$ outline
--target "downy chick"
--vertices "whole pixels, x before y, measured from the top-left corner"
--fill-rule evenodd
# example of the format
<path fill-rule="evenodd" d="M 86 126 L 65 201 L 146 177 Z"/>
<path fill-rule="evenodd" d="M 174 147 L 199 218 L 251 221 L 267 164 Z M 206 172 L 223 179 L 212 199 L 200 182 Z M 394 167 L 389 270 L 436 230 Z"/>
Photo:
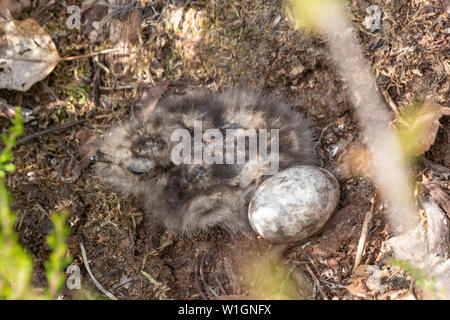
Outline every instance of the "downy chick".
<path fill-rule="evenodd" d="M 314 148 L 315 134 L 308 120 L 298 113 L 292 111 L 288 105 L 273 96 L 240 89 L 226 91 L 217 95 L 205 92 L 190 93 L 180 97 L 169 97 L 159 102 L 154 111 L 147 115 L 138 116 L 106 132 L 99 141 L 94 158 L 96 171 L 103 181 L 124 195 L 131 194 L 142 200 L 146 214 L 150 215 L 169 230 L 188 235 L 217 226 L 222 227 L 232 232 L 247 232 L 251 230 L 248 220 L 248 205 L 256 188 L 266 176 L 267 171 L 273 164 L 263 160 L 259 148 L 255 164 L 249 161 L 250 138 L 245 139 L 245 163 L 237 163 L 235 158 L 232 164 L 227 164 L 225 146 L 230 142 L 235 148 L 231 155 L 237 158 L 242 149 L 237 148 L 237 142 L 244 129 L 254 129 L 257 134 L 264 128 L 267 133 L 268 158 L 274 152 L 278 152 L 279 171 L 295 165 L 317 165 L 317 156 Z M 215 136 L 200 142 L 200 147 L 216 159 L 223 158 L 223 164 L 204 161 L 194 164 L 194 156 L 185 150 L 181 156 L 187 156 L 185 163 L 175 164 L 172 158 L 181 154 L 173 151 L 179 149 L 180 141 L 173 138 L 173 132 L 189 133 L 189 151 L 197 151 L 194 139 L 200 122 L 204 134 L 207 129 L 215 129 Z M 279 151 L 271 143 L 271 137 L 277 138 L 274 129 L 278 129 Z M 225 139 L 221 142 L 220 135 Z"/>

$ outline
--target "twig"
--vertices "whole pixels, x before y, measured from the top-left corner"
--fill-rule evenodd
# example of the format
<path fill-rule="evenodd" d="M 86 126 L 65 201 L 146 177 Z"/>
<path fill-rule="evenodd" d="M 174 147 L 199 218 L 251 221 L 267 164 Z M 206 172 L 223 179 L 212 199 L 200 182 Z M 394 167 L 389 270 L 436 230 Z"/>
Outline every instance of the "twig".
<path fill-rule="evenodd" d="M 90 269 L 86 253 L 84 246 L 81 242 L 80 244 L 80 246 L 82 253 L 83 261 L 86 268 L 92 280 L 98 289 L 109 298 L 112 300 L 118 300 L 116 297 L 105 289 L 103 287 L 95 278 L 92 273 L 91 269 Z"/>
<path fill-rule="evenodd" d="M 381 92 L 387 104 L 389 105 L 396 115 L 400 112 L 399 111 L 398 107 L 392 98 L 389 94 L 386 89 L 382 88 L 380 88 L 381 90 Z"/>
<path fill-rule="evenodd" d="M 361 261 L 365 247 L 369 227 L 372 220 L 373 214 L 373 212 L 374 211 L 370 210 L 366 213 L 365 218 L 363 224 L 360 238 L 358 244 L 355 260 L 353 271 L 357 270 L 356 269 L 359 265 Z"/>
<path fill-rule="evenodd" d="M 102 78 L 102 74 L 103 68 L 100 66 L 101 64 L 97 56 L 94 59 L 96 63 L 94 65 L 94 70 L 95 70 L 94 74 L 93 83 L 94 83 L 93 90 L 93 99 L 95 108 L 98 108 L 99 104 L 100 94 L 100 86 Z"/>
<path fill-rule="evenodd" d="M 325 126 L 321 131 L 321 133 L 319 137 L 319 143 L 321 142 L 325 131 L 330 128 L 330 127 L 336 123 L 337 122 L 333 121 L 332 122 Z"/>
<path fill-rule="evenodd" d="M 340 74 L 346 81 L 355 112 L 367 145 L 371 148 L 374 166 L 371 176 L 388 205 L 389 209 L 387 217 L 389 226 L 393 234 L 402 234 L 415 228 L 419 225 L 419 219 L 414 206 L 413 191 L 410 184 L 406 163 L 397 138 L 394 132 L 387 129 L 391 120 L 391 115 L 385 111 L 385 102 L 381 94 L 379 94 L 375 77 L 370 71 L 370 68 L 359 43 L 355 40 L 353 26 L 346 20 L 343 7 L 334 2 L 325 4 L 314 4 L 314 9 L 300 10 L 313 1 L 294 1 L 299 6 L 297 12 L 315 12 L 314 20 L 309 21 L 317 27 L 321 35 L 325 38 L 328 45 L 331 59 L 335 64 Z"/>
<path fill-rule="evenodd" d="M 63 130 L 85 123 L 87 121 L 85 119 L 81 120 L 80 120 L 66 124 L 59 126 L 51 128 L 35 133 L 31 135 L 18 140 L 15 146 L 16 147 L 29 141 L 47 134 L 52 133 L 56 131 Z"/>
<path fill-rule="evenodd" d="M 217 294 L 205 281 L 203 269 L 207 252 L 205 252 L 202 254 L 202 258 L 201 258 L 199 271 L 201 280 L 206 289 L 208 289 L 207 293 L 210 295 L 212 295 L 213 296 L 209 298 L 214 298 L 218 295 Z"/>
<path fill-rule="evenodd" d="M 199 282 L 198 272 L 199 274 L 198 265 L 198 260 L 197 255 L 195 255 L 194 264 L 194 268 L 195 282 L 197 289 L 204 300 L 208 300 L 208 299 L 202 290 Z"/>
<path fill-rule="evenodd" d="M 367 212 L 363 223 L 361 234 L 358 244 L 355 260 L 353 271 L 357 270 L 356 269 L 359 265 L 361 261 L 364 251 L 366 243 L 368 232 L 374 213 L 380 206 L 380 198 L 378 193 L 376 193 L 374 197 L 370 200 L 372 204 L 369 212 Z"/>
<path fill-rule="evenodd" d="M 345 286 L 338 283 L 333 282 L 322 279 L 320 279 L 320 283 L 321 281 L 322 283 L 332 287 L 341 288 L 339 289 L 343 289 L 347 288 Z"/>
<path fill-rule="evenodd" d="M 10 119 L 14 118 L 15 114 L 16 107 L 11 106 L 6 104 L 3 104 L 0 100 L 0 115 L 1 115 L 5 117 Z"/>
<path fill-rule="evenodd" d="M 137 279 L 130 278 L 126 278 L 122 280 L 119 283 L 115 284 L 112 288 L 113 292 L 117 290 L 117 289 L 130 283 L 131 282 L 136 280 Z"/>
<path fill-rule="evenodd" d="M 314 262 L 314 261 L 307 251 L 302 247 L 300 247 L 301 250 L 305 256 L 307 256 L 310 262 L 314 269 L 317 273 L 318 274 L 320 273 L 315 263 Z"/>
<path fill-rule="evenodd" d="M 2 102 L 1 98 L 0 100 L 0 115 L 9 119 L 13 119 L 15 116 L 16 109 L 17 107 L 12 106 Z M 21 108 L 21 118 L 24 123 L 27 123 L 35 119 L 32 110 L 27 109 L 25 108 Z"/>
<path fill-rule="evenodd" d="M 320 282 L 314 273 L 309 266 L 309 265 L 306 264 L 305 266 L 307 270 L 313 279 L 315 283 L 315 284 L 318 289 L 324 300 L 328 300 L 328 299 L 320 283 Z"/>
<path fill-rule="evenodd" d="M 228 278 L 231 283 L 233 291 L 232 293 L 239 293 L 240 295 L 241 291 L 240 288 L 238 286 L 238 279 L 236 274 L 234 273 L 232 265 L 230 260 L 228 259 L 230 258 L 225 257 L 223 261 L 224 262 L 225 272 Z"/>
<path fill-rule="evenodd" d="M 205 283 L 203 269 L 204 264 L 206 255 L 206 253 L 203 253 L 201 258 L 200 263 L 199 271 L 202 282 Z"/>
<path fill-rule="evenodd" d="M 120 49 L 118 48 L 114 48 L 110 49 L 107 49 L 91 53 L 81 55 L 66 57 L 61 57 L 49 59 L 48 60 L 42 59 L 29 59 L 25 58 L 9 57 L 3 57 L 0 59 L 5 60 L 21 61 L 26 62 L 47 63 L 58 63 L 64 61 L 71 61 L 79 59 L 86 58 L 102 54 L 105 54 L 117 51 Z"/>
<path fill-rule="evenodd" d="M 219 287 L 219 288 L 222 293 L 222 295 L 227 296 L 227 294 L 224 287 L 223 286 L 220 280 L 216 274 L 213 275 L 213 276 L 216 282 Z"/>
<path fill-rule="evenodd" d="M 138 88 L 145 88 L 154 87 L 155 85 L 151 83 L 135 83 L 137 84 L 122 85 L 109 87 L 105 86 L 100 86 L 100 91 L 106 92 L 110 92 L 118 90 L 130 90 Z M 189 84 L 188 82 L 178 81 L 170 81 L 168 86 L 185 86 Z M 161 83 L 162 86 L 165 83 Z"/>
<path fill-rule="evenodd" d="M 98 55 L 105 54 L 117 51 L 120 49 L 118 48 L 113 48 L 111 49 L 107 49 L 91 53 L 76 56 L 66 57 L 65 57 L 57 59 L 58 62 L 65 61 L 72 61 L 77 59 L 86 58 Z"/>

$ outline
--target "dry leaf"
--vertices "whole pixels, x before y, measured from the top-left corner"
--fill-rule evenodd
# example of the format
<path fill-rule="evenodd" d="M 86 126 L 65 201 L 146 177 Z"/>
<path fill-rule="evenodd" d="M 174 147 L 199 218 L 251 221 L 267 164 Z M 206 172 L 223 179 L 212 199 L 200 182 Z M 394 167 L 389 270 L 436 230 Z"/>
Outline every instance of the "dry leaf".
<path fill-rule="evenodd" d="M 411 103 L 408 107 L 403 109 L 396 122 L 394 128 L 400 141 L 400 145 L 407 156 L 418 156 L 428 151 L 434 143 L 440 125 L 439 120 L 444 115 L 450 115 L 450 109 L 430 100 L 428 100 L 423 103 L 415 102 Z M 356 141 L 349 144 L 347 148 L 339 155 L 336 161 L 337 165 L 334 172 L 338 179 L 342 181 L 354 177 L 359 177 L 369 175 L 372 171 L 373 165 L 370 150 L 364 143 Z"/>
<path fill-rule="evenodd" d="M 39 25 L 34 19 L 28 19 L 24 21 L 13 20 L 10 15 L 6 19 L 0 18 L 0 88 L 12 89 L 24 92 L 30 89 L 33 84 L 44 79 L 54 68 L 58 63 L 59 56 L 56 48 L 51 38 Z"/>
<path fill-rule="evenodd" d="M 97 234 L 98 237 L 97 244 L 99 244 L 108 240 L 108 237 L 107 237 L 102 233 L 101 232 Z"/>
<path fill-rule="evenodd" d="M 367 294 L 366 296 L 365 294 L 367 290 L 365 285 L 365 281 L 367 281 L 367 279 L 362 277 L 357 276 L 353 276 L 350 280 L 348 285 L 346 286 L 346 290 L 354 296 L 362 298 L 368 298 Z"/>
<path fill-rule="evenodd" d="M 429 150 L 434 143 L 440 125 L 439 120 L 444 115 L 450 115 L 450 109 L 430 100 L 426 100 L 424 103 L 414 102 L 409 105 L 401 111 L 400 115 L 395 127 L 402 147 L 406 155 L 411 156 L 418 156 Z"/>

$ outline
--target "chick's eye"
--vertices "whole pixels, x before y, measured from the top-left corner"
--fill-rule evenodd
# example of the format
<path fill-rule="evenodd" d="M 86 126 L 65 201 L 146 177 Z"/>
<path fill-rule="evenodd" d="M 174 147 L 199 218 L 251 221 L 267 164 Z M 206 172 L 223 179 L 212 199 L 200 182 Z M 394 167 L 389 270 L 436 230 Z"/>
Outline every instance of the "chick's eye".
<path fill-rule="evenodd" d="M 136 168 L 131 167 L 127 167 L 127 170 L 133 174 L 133 175 L 140 176 L 146 173 L 146 171 L 140 170 Z"/>

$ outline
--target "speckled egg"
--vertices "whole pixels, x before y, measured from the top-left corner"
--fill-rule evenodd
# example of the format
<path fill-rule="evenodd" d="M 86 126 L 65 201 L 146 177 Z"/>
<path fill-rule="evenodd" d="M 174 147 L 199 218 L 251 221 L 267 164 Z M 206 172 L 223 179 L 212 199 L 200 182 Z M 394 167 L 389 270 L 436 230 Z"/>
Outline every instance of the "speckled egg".
<path fill-rule="evenodd" d="M 335 177 L 328 171 L 322 168 L 313 166 L 297 166 L 285 170 L 265 180 L 258 188 L 249 206 L 249 220 L 254 230 L 265 239 L 278 242 L 293 241 L 298 241 L 308 238 L 321 229 L 325 223 L 331 216 L 337 205 L 340 193 L 339 185 Z"/>

